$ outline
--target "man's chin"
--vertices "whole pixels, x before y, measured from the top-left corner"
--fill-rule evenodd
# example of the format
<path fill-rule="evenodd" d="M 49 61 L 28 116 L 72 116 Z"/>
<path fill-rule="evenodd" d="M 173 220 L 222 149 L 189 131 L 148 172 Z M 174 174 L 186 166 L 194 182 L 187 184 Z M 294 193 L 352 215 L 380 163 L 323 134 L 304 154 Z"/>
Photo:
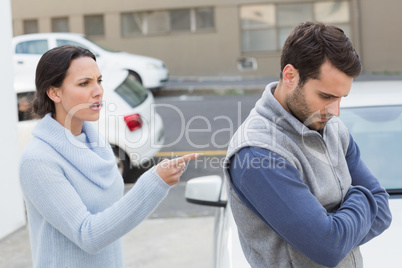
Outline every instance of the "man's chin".
<path fill-rule="evenodd" d="M 325 128 L 327 121 L 317 121 L 319 122 L 315 122 L 307 126 L 309 129 L 319 131 L 323 130 Z"/>

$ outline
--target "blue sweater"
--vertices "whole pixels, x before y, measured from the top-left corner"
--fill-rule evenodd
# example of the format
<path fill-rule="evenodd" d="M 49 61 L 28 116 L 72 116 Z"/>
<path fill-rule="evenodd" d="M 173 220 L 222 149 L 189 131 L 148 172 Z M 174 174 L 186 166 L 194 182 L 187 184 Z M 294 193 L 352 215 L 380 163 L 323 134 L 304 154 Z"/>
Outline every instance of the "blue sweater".
<path fill-rule="evenodd" d="M 81 135 L 77 137 L 47 114 L 38 124 L 32 133 L 34 137 L 24 150 L 21 160 L 20 169 L 20 181 L 26 202 L 34 267 L 61 267 L 78 268 L 85 267 L 108 268 L 124 266 L 121 237 L 144 220 L 166 196 L 170 188 L 158 175 L 153 168 L 144 174 L 127 194 L 123 196 L 124 186 L 123 180 L 116 166 L 115 158 L 109 144 L 98 133 L 91 123 L 84 123 Z"/>

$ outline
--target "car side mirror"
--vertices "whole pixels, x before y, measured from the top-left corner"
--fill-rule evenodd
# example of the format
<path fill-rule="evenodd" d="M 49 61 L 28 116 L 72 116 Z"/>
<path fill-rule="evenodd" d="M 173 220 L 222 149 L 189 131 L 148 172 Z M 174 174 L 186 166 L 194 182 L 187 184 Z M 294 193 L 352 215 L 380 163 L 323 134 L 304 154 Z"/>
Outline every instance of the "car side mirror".
<path fill-rule="evenodd" d="M 196 204 L 203 205 L 221 207 L 225 207 L 227 203 L 226 189 L 225 189 L 223 180 L 220 176 L 213 175 L 209 176 L 198 177 L 190 180 L 186 183 L 185 193 L 185 197 L 188 202 Z"/>

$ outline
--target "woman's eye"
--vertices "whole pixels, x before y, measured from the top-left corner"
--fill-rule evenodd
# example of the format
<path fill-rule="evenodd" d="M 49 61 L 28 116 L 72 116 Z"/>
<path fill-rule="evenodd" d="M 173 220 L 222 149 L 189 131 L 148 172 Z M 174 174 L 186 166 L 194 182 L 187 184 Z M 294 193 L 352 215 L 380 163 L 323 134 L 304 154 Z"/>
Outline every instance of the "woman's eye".
<path fill-rule="evenodd" d="M 101 80 L 100 78 L 98 81 L 99 84 L 103 82 L 102 78 Z"/>
<path fill-rule="evenodd" d="M 80 83 L 79 86 L 86 86 L 88 84 L 87 80 L 86 82 Z"/>

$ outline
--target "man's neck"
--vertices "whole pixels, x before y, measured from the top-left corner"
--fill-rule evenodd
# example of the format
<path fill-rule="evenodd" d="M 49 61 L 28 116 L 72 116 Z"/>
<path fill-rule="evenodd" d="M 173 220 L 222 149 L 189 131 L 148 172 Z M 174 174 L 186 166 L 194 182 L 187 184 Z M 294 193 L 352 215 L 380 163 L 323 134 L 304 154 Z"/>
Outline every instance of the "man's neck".
<path fill-rule="evenodd" d="M 290 113 L 290 112 L 286 104 L 286 91 L 283 84 L 282 85 L 282 80 L 280 80 L 276 88 L 272 89 L 272 93 L 274 97 L 285 110 Z"/>

